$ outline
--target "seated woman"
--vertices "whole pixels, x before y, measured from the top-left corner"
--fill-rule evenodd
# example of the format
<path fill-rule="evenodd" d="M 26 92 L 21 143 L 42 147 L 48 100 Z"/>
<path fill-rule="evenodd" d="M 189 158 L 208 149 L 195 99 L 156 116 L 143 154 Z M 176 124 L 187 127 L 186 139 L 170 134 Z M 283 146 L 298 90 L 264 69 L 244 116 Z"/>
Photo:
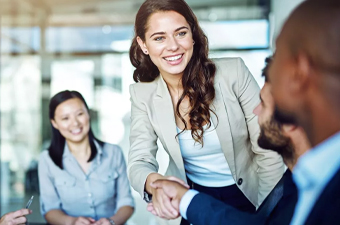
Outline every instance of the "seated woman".
<path fill-rule="evenodd" d="M 130 217 L 134 210 L 134 201 L 131 195 L 129 183 L 127 178 L 125 161 L 121 150 L 119 146 L 102 142 L 95 138 L 90 125 L 90 120 L 89 109 L 84 99 L 80 93 L 75 91 L 62 91 L 54 96 L 50 101 L 49 108 L 49 115 L 52 128 L 52 140 L 48 151 L 43 151 L 40 157 L 38 170 L 40 190 L 40 202 L 41 212 L 49 224 L 68 224 L 72 225 L 83 224 L 105 225 L 116 224 L 124 224 Z"/>

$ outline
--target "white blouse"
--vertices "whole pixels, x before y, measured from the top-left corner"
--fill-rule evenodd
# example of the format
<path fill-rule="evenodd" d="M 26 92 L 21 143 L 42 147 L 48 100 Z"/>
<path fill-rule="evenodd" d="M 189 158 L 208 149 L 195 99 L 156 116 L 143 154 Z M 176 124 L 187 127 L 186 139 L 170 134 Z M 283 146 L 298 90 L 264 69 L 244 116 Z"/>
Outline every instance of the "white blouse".
<path fill-rule="evenodd" d="M 211 126 L 208 130 L 206 125 L 203 127 L 204 131 L 203 139 L 204 143 L 204 146 L 197 142 L 195 142 L 191 135 L 191 130 L 185 130 L 183 133 L 179 134 L 179 143 L 183 159 L 187 177 L 194 182 L 200 185 L 208 187 L 222 187 L 231 185 L 236 183 L 233 178 L 228 164 L 224 155 L 213 123 L 211 121 Z M 178 127 L 176 132 L 180 133 L 181 131 Z"/>

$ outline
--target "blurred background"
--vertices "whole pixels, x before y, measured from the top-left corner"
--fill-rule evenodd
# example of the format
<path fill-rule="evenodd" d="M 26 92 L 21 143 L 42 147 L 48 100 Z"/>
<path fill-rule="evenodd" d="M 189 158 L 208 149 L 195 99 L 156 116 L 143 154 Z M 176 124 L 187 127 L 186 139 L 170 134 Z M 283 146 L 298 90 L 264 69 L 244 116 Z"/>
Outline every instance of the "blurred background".
<path fill-rule="evenodd" d="M 48 103 L 51 96 L 64 89 L 76 90 L 82 93 L 91 109 L 92 125 L 95 135 L 104 141 L 120 145 L 124 152 L 126 160 L 129 148 L 130 106 L 128 87 L 133 83 L 132 74 L 134 68 L 130 64 L 128 52 L 133 34 L 133 26 L 135 15 L 144 0 L 0 0 L 0 122 L 1 126 L 0 135 L 1 170 L 0 177 L 0 196 L 1 202 L 0 215 L 24 207 L 31 195 L 35 196 L 32 206 L 34 213 L 28 217 L 30 222 L 44 222 L 39 209 L 39 190 L 37 174 L 37 161 L 42 150 L 46 149 L 50 142 L 51 131 L 48 115 Z M 242 57 L 260 86 L 265 82 L 261 77 L 261 70 L 264 66 L 264 59 L 271 54 L 275 47 L 273 42 L 286 18 L 293 8 L 303 0 L 187 0 L 198 18 L 209 39 L 210 49 L 210 57 Z M 127 224 L 155 225 L 156 221 L 145 209 L 146 205 L 138 194 L 133 191 L 136 203 L 136 211 Z M 157 156 L 160 161 L 161 171 L 165 171 L 168 161 L 167 155 L 161 150 Z"/>

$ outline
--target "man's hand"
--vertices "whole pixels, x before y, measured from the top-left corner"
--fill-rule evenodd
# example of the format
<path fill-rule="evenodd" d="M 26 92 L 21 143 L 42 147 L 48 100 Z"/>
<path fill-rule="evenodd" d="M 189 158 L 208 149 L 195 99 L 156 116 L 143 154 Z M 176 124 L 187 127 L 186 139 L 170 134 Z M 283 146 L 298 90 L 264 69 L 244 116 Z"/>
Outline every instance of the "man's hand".
<path fill-rule="evenodd" d="M 155 215 L 156 215 L 164 219 L 171 220 L 179 217 L 179 213 L 178 213 L 177 209 L 174 208 L 171 203 L 171 199 L 164 193 L 163 189 L 159 188 L 159 189 L 154 188 L 152 194 L 152 200 L 153 208 L 154 212 L 150 211 L 151 212 Z"/>
<path fill-rule="evenodd" d="M 179 205 L 181 200 L 183 196 L 188 190 L 188 185 L 184 186 L 176 181 L 167 180 L 163 179 L 164 180 L 157 180 L 149 185 L 152 187 L 158 189 L 162 189 L 164 193 L 171 201 L 171 205 L 179 212 Z M 153 212 L 153 204 L 149 204 L 148 206 L 148 210 L 154 214 L 156 212 L 157 214 L 157 210 Z"/>
<path fill-rule="evenodd" d="M 2 216 L 0 220 L 0 225 L 10 225 L 25 224 L 27 220 L 25 216 L 31 214 L 32 212 L 32 210 L 26 209 L 22 209 L 17 211 L 8 213 Z"/>
<path fill-rule="evenodd" d="M 174 219 L 179 217 L 180 216 L 178 210 L 173 207 L 171 203 L 171 199 L 165 194 L 163 189 L 161 188 L 155 188 L 151 186 L 150 185 L 152 197 L 152 210 L 148 210 L 153 214 L 165 219 Z M 184 187 L 190 188 L 189 187 L 183 180 L 182 180 L 176 177 L 171 176 L 167 177 L 161 176 L 161 178 L 157 180 L 169 180 L 175 182 Z"/>

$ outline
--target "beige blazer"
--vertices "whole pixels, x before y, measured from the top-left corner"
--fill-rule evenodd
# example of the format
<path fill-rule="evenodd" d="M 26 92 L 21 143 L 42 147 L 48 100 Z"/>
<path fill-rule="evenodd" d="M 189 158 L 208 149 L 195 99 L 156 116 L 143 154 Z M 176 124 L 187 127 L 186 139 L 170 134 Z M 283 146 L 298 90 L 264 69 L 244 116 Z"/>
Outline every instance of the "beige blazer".
<path fill-rule="evenodd" d="M 218 118 L 211 112 L 211 117 L 216 129 L 223 152 L 231 170 L 234 179 L 237 185 L 254 206 L 258 207 L 280 179 L 284 172 L 284 165 L 281 157 L 275 152 L 259 148 L 257 144 L 259 133 L 259 128 L 257 116 L 253 114 L 253 109 L 260 103 L 259 96 L 259 87 L 242 60 L 238 58 L 222 58 L 213 60 L 216 64 L 217 70 L 214 84 L 216 95 L 212 107 Z M 184 165 L 179 144 L 175 137 L 177 133 L 173 107 L 170 95 L 164 80 L 160 76 L 153 81 L 146 83 L 135 83 L 130 86 L 131 102 L 131 117 L 130 148 L 128 160 L 128 174 L 132 187 L 143 196 L 145 180 L 150 173 L 158 171 L 158 164 L 156 160 L 157 146 L 157 139 L 159 139 L 168 155 L 170 161 L 166 174 L 178 177 L 186 181 Z"/>

